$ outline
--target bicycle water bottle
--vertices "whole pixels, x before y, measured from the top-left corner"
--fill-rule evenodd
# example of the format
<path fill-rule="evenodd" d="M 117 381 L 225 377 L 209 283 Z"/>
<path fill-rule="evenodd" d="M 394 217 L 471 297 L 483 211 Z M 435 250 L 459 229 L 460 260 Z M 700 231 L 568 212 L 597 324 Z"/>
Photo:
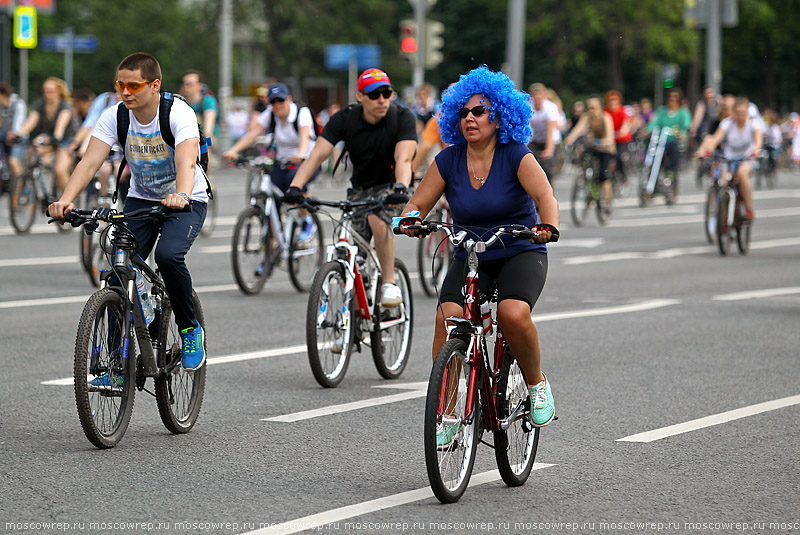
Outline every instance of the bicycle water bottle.
<path fill-rule="evenodd" d="M 489 301 L 484 301 L 480 307 L 482 322 L 485 334 L 490 335 L 493 329 L 492 322 L 491 310 L 489 308 Z"/>
<path fill-rule="evenodd" d="M 148 325 L 154 320 L 155 315 L 153 305 L 150 299 L 149 293 L 143 277 L 142 276 L 139 270 L 136 270 L 136 286 L 142 313 L 145 324 Z"/>

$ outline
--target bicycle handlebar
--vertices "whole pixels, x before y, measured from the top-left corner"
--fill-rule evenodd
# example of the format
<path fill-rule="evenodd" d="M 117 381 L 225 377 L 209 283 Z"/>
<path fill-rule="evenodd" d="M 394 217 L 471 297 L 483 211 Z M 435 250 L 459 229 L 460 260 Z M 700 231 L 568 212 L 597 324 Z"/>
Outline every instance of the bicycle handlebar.
<path fill-rule="evenodd" d="M 67 213 L 61 218 L 52 218 L 48 220 L 48 224 L 56 222 L 67 222 L 73 227 L 77 227 L 87 223 L 102 221 L 102 222 L 117 223 L 132 219 L 149 218 L 157 221 L 169 219 L 173 213 L 187 213 L 192 212 L 191 202 L 181 209 L 175 209 L 163 206 L 157 206 L 144 208 L 127 213 L 119 212 L 113 209 L 103 208 L 93 210 L 75 209 Z"/>
<path fill-rule="evenodd" d="M 557 229 L 551 225 L 541 224 L 535 227 L 536 231 L 532 230 L 521 224 L 512 224 L 510 228 L 506 227 L 499 227 L 492 231 L 492 235 L 488 240 L 467 238 L 468 230 L 462 230 L 456 233 L 452 224 L 430 221 L 422 221 L 417 223 L 418 218 L 406 218 L 405 220 L 416 222 L 405 226 L 402 219 L 398 226 L 393 228 L 393 234 L 404 234 L 403 230 L 418 230 L 424 235 L 439 231 L 443 231 L 451 243 L 458 248 L 469 251 L 484 252 L 485 248 L 492 245 L 503 235 L 511 235 L 520 239 L 534 240 L 539 238 L 541 232 L 550 231 L 551 235 L 547 242 L 557 242 L 560 234 Z"/>
<path fill-rule="evenodd" d="M 374 197 L 360 201 L 352 201 L 348 200 L 340 201 L 329 201 L 321 200 L 309 197 L 299 206 L 305 208 L 311 211 L 317 211 L 318 207 L 323 206 L 336 208 L 346 212 L 358 207 L 370 207 L 379 208 L 385 205 L 385 199 L 380 199 Z"/>

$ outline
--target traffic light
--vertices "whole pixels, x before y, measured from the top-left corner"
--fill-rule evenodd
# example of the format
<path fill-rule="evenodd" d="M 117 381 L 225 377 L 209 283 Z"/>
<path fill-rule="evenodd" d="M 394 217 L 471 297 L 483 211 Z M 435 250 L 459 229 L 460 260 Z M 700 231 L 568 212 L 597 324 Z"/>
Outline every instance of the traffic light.
<path fill-rule="evenodd" d="M 413 20 L 407 19 L 400 21 L 400 27 L 399 25 L 400 35 L 400 47 L 403 56 L 413 62 L 415 59 L 418 48 L 417 41 L 417 28 L 415 23 Z"/>
<path fill-rule="evenodd" d="M 426 26 L 425 67 L 429 69 L 438 66 L 443 60 L 443 55 L 441 51 L 444 44 L 442 35 L 444 30 L 444 24 L 438 21 L 428 20 Z"/>

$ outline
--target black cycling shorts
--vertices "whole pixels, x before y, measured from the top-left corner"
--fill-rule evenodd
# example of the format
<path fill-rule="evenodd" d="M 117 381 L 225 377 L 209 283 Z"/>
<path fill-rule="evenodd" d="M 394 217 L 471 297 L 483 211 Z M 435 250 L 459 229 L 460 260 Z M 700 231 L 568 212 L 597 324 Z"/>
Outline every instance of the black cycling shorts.
<path fill-rule="evenodd" d="M 534 251 L 527 251 L 507 259 L 502 259 L 482 261 L 478 267 L 479 281 L 479 290 L 482 296 L 488 296 L 496 284 L 499 302 L 506 299 L 514 299 L 527 302 L 532 310 L 541 293 L 545 283 L 548 265 L 548 258 L 546 253 Z M 465 260 L 455 260 L 450 267 L 443 283 L 440 296 L 442 302 L 452 302 L 463 306 L 464 300 L 462 293 L 468 271 Z"/>

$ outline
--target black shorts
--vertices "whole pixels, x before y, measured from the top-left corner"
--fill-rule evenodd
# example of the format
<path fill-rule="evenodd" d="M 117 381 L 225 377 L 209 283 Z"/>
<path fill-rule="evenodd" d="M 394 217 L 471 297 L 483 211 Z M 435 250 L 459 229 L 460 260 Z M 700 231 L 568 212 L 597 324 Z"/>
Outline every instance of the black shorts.
<path fill-rule="evenodd" d="M 547 254 L 535 251 L 526 251 L 511 258 L 482 261 L 478 267 L 479 279 L 479 290 L 482 297 L 486 297 L 497 288 L 498 302 L 507 299 L 514 299 L 527 302 L 532 310 L 540 295 L 546 280 L 548 264 Z M 449 269 L 443 284 L 441 292 L 441 302 L 452 302 L 463 306 L 464 300 L 462 292 L 468 270 L 465 260 L 455 260 Z"/>

